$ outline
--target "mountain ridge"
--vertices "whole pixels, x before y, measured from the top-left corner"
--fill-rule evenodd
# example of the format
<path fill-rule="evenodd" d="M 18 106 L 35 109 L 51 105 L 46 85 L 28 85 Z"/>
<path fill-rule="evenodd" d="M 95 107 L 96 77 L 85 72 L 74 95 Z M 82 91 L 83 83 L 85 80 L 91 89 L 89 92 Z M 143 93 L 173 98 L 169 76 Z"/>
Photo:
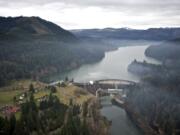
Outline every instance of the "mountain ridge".
<path fill-rule="evenodd" d="M 55 37 L 60 40 L 67 41 L 73 41 L 78 40 L 72 33 L 53 23 L 49 21 L 42 19 L 39 17 L 31 16 L 33 17 L 26 17 L 21 16 L 17 17 L 0 17 L 0 38 L 3 39 L 3 37 L 11 37 L 11 36 L 17 39 L 17 38 L 21 39 L 22 37 L 29 36 L 29 38 L 40 38 L 50 36 Z"/>
<path fill-rule="evenodd" d="M 180 35 L 180 27 L 174 28 L 151 28 L 143 30 L 139 29 L 123 28 L 113 28 L 95 29 L 88 29 L 72 30 L 70 31 L 78 37 L 81 38 L 88 38 L 111 39 L 128 39 L 135 40 L 139 39 L 148 40 L 171 40 L 179 37 Z"/>

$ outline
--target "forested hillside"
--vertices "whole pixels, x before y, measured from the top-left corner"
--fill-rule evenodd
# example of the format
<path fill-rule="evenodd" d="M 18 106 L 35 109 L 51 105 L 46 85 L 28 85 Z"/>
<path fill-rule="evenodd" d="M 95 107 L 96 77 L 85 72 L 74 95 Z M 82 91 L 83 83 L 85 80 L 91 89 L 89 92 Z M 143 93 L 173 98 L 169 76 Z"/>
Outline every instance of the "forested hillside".
<path fill-rule="evenodd" d="M 177 39 L 172 41 L 166 42 L 158 46 L 152 46 L 147 49 L 146 52 L 147 55 L 158 59 L 162 61 L 162 65 L 157 65 L 148 63 L 144 63 L 135 61 L 129 66 L 129 71 L 141 77 L 140 83 L 128 94 L 127 105 L 127 111 L 135 122 L 142 128 L 145 134 L 150 135 L 148 134 L 157 135 L 180 135 L 180 106 L 180 90 L 179 92 L 180 86 L 180 76 L 179 63 L 180 59 L 179 54 L 179 42 Z"/>
<path fill-rule="evenodd" d="M 180 59 L 180 38 L 178 38 L 176 39 L 164 42 L 161 44 L 157 46 L 151 46 L 147 49 L 145 53 L 147 56 L 155 58 L 160 60 L 164 60 L 171 59 L 171 60 L 176 59 L 174 60 Z"/>
<path fill-rule="evenodd" d="M 37 17 L 25 17 L 7 18 L 1 17 L 0 20 L 0 86 L 6 85 L 10 80 L 17 79 L 27 78 L 40 79 L 48 75 L 69 70 L 77 67 L 84 63 L 93 62 L 101 59 L 104 55 L 104 49 L 101 47 L 92 46 L 89 44 L 82 44 L 80 40 L 71 33 L 52 23 Z"/>
<path fill-rule="evenodd" d="M 27 39 L 31 40 L 33 38 L 37 39 L 40 38 L 49 38 L 51 37 L 56 38 L 61 41 L 74 41 L 78 39 L 75 36 L 69 32 L 65 30 L 59 26 L 53 23 L 42 19 L 38 17 L 10 17 L 4 18 L 6 17 L 0 17 L 0 39 L 3 40 L 3 39 L 6 40 L 15 40 L 20 39 L 18 40 Z"/>

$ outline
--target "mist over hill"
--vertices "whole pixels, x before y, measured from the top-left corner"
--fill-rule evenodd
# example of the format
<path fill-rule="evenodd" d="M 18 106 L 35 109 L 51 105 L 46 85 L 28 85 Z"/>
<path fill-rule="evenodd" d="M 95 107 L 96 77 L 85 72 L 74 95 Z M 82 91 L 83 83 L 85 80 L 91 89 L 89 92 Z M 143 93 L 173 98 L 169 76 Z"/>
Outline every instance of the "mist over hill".
<path fill-rule="evenodd" d="M 179 105 L 180 101 L 180 90 L 179 92 L 180 86 L 180 53 L 179 55 L 180 49 L 180 42 L 179 38 L 167 41 L 166 41 L 158 45 L 149 46 L 145 52 L 146 56 L 151 57 L 158 60 L 162 62 L 162 64 L 152 64 L 145 61 L 141 62 L 134 60 L 128 67 L 128 71 L 141 77 L 141 80 L 138 87 L 134 89 L 130 94 L 129 92 L 129 97 L 127 100 L 128 106 L 127 110 L 134 120 L 143 130 L 147 135 L 151 134 L 158 135 L 162 134 L 167 135 L 174 134 L 179 135 L 179 129 L 180 129 L 179 125 L 180 117 L 179 118 L 180 109 Z M 145 121 L 143 124 L 139 122 L 138 118 L 138 113 L 139 113 L 140 119 Z M 151 128 L 147 129 L 143 128 L 144 124 Z M 149 132 L 154 131 L 151 133 Z"/>
<path fill-rule="evenodd" d="M 152 57 L 157 59 L 165 61 L 166 60 L 179 60 L 180 58 L 180 53 L 179 55 L 180 49 L 180 38 L 176 38 L 178 39 L 174 39 L 172 40 L 166 41 L 156 46 L 151 46 L 148 48 L 147 49 L 145 52 L 145 53 L 148 57 Z"/>
<path fill-rule="evenodd" d="M 0 86 L 7 84 L 10 80 L 26 78 L 32 78 L 38 80 L 46 76 L 70 70 L 79 67 L 81 64 L 86 63 L 94 62 L 100 60 L 104 55 L 105 49 L 101 47 L 92 46 L 89 44 L 80 43 L 82 42 L 74 35 L 70 32 L 51 22 L 42 19 L 38 17 L 10 17 L 6 18 L 1 16 L 0 21 L 0 75 Z"/>
<path fill-rule="evenodd" d="M 105 39 L 121 39 L 138 40 L 138 39 L 145 40 L 169 40 L 174 39 L 179 37 L 180 33 L 180 28 L 150 28 L 145 30 L 141 30 L 126 28 L 107 28 L 103 29 L 86 29 L 72 30 L 72 34 L 73 32 L 77 37 L 84 38 L 88 38 Z"/>

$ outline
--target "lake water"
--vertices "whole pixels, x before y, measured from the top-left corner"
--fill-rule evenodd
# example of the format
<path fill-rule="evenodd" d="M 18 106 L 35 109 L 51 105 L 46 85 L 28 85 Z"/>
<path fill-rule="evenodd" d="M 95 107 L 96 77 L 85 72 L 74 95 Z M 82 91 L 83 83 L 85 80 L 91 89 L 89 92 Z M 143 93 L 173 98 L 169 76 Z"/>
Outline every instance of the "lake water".
<path fill-rule="evenodd" d="M 154 44 L 155 44 L 155 42 L 145 41 L 133 41 L 133 43 L 127 41 L 120 46 L 122 46 L 126 43 L 127 46 L 125 47 L 119 47 L 119 49 L 114 51 L 108 52 L 105 53 L 105 57 L 100 61 L 96 63 L 92 64 L 88 64 L 84 65 L 79 68 L 66 73 L 60 75 L 54 76 L 49 80 L 54 81 L 67 77 L 72 78 L 77 82 L 87 82 L 91 80 L 104 79 L 121 79 L 135 81 L 139 81 L 139 77 L 136 76 L 128 72 L 127 69 L 128 65 L 135 59 L 139 61 L 141 61 L 145 60 L 152 63 L 158 63 L 156 60 L 149 58 L 144 55 L 145 50 L 149 45 Z M 128 46 L 128 42 L 129 44 L 131 46 Z"/>

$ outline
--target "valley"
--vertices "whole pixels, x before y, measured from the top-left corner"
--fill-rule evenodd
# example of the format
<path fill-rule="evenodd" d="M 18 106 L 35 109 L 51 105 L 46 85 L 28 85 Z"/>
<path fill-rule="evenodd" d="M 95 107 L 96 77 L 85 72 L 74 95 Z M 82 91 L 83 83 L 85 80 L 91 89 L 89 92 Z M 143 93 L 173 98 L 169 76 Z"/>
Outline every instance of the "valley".
<path fill-rule="evenodd" d="M 179 124 L 180 120 L 179 114 L 180 110 L 179 104 L 180 70 L 179 40 L 180 28 L 151 28 L 144 30 L 140 30 L 125 28 L 86 29 L 74 30 L 66 30 L 56 24 L 40 18 L 41 17 L 20 17 L 0 17 L 0 134 L 7 135 L 110 135 L 178 135 L 180 132 Z"/>

